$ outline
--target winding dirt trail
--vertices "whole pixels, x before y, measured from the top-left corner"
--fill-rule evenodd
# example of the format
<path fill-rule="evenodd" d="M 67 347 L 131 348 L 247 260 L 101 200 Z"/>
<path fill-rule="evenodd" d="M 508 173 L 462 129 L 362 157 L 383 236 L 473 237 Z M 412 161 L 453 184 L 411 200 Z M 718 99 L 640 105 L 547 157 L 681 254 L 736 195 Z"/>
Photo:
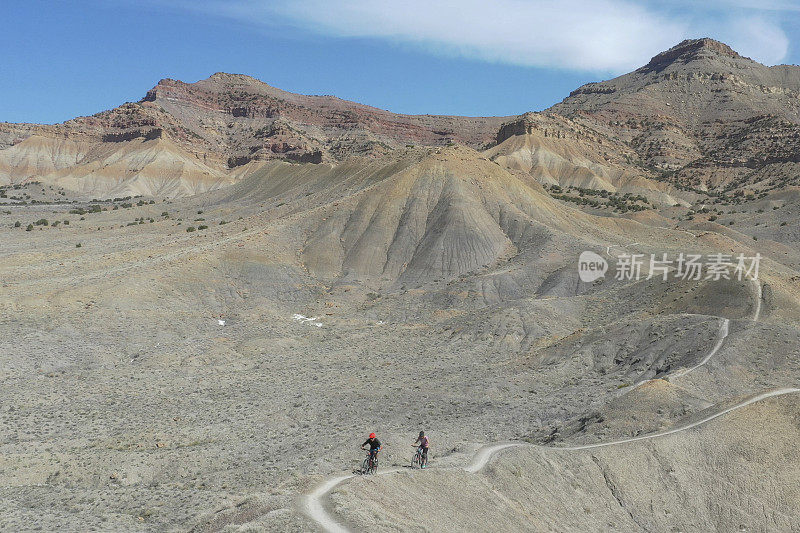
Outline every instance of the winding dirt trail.
<path fill-rule="evenodd" d="M 529 444 L 513 442 L 496 444 L 486 446 L 478 450 L 470 463 L 464 467 L 464 470 L 470 473 L 476 473 L 482 469 L 491 460 L 493 456 L 500 452 L 509 448 L 525 446 Z"/>
<path fill-rule="evenodd" d="M 722 346 L 729 333 L 729 319 L 725 318 L 721 322 L 718 334 L 718 341 L 709 353 L 697 364 L 689 368 L 674 373 L 669 377 L 674 378 L 685 375 L 706 364 L 719 350 Z"/>
<path fill-rule="evenodd" d="M 511 448 L 524 447 L 553 451 L 576 451 L 622 445 L 638 441 L 654 439 L 692 429 L 731 412 L 769 398 L 787 394 L 800 393 L 800 388 L 782 388 L 762 393 L 691 423 L 659 432 L 620 440 L 584 445 L 559 447 L 543 446 L 520 442 L 509 442 L 493 444 L 480 448 L 469 463 L 463 469 L 469 473 L 478 473 L 495 457 L 500 453 Z M 337 521 L 325 508 L 324 499 L 336 486 L 354 477 L 354 473 L 330 478 L 316 487 L 302 499 L 302 512 L 319 525 L 322 530 L 332 533 L 348 533 L 348 529 Z M 721 318 L 717 342 L 705 357 L 696 365 L 670 375 L 670 377 L 680 377 L 706 364 L 720 349 L 729 333 L 729 319 Z M 756 303 L 751 321 L 758 321 L 761 312 L 762 288 L 761 283 L 752 279 L 756 289 Z M 395 468 L 380 472 L 376 475 L 384 475 L 401 471 Z M 636 384 L 635 388 L 650 380 L 645 380 Z"/>
<path fill-rule="evenodd" d="M 672 379 L 684 376 L 706 364 L 711 358 L 715 356 L 722 346 L 729 333 L 730 320 L 722 317 L 717 336 L 717 341 L 715 345 L 703 359 L 694 366 L 672 373 L 668 377 Z M 754 311 L 750 321 L 756 322 L 759 320 L 761 312 L 763 293 L 761 283 L 755 279 L 751 279 L 756 292 L 755 298 Z M 630 390 L 637 388 L 652 380 L 646 379 L 636 383 Z"/>
<path fill-rule="evenodd" d="M 347 528 L 337 522 L 326 510 L 324 504 L 324 497 L 338 485 L 347 480 L 356 477 L 356 474 L 348 474 L 330 478 L 324 482 L 315 487 L 315 489 L 304 497 L 302 503 L 302 509 L 305 514 L 320 525 L 322 529 L 330 533 L 346 533 L 350 531 Z M 400 468 L 393 468 L 378 472 L 376 475 L 384 475 L 399 472 Z"/>
<path fill-rule="evenodd" d="M 536 448 L 551 451 L 576 451 L 621 445 L 628 443 L 659 438 L 691 429 L 699 426 L 731 412 L 769 398 L 789 394 L 800 393 L 800 388 L 780 388 L 754 396 L 735 405 L 712 414 L 689 424 L 646 435 L 613 441 L 575 446 L 543 446 L 525 443 L 514 443 L 496 444 L 482 448 L 476 455 L 472 462 L 464 469 L 471 473 L 477 473 L 483 468 L 497 455 L 508 448 L 517 447 L 523 447 Z"/>
<path fill-rule="evenodd" d="M 752 281 L 755 286 L 756 290 L 756 307 L 753 314 L 752 321 L 759 321 L 762 305 L 763 292 L 762 285 L 756 278 L 750 281 Z"/>
<path fill-rule="evenodd" d="M 689 424 L 652 434 L 614 441 L 576 446 L 562 447 L 543 446 L 525 443 L 514 443 L 510 442 L 490 445 L 478 450 L 472 460 L 463 470 L 472 473 L 477 473 L 490 463 L 500 452 L 512 448 L 524 447 L 545 450 L 549 452 L 560 451 L 576 451 L 622 445 L 638 441 L 655 439 L 692 429 L 734 411 L 769 398 L 789 394 L 800 393 L 800 389 L 794 388 L 782 388 L 760 394 Z M 337 522 L 324 507 L 324 497 L 337 486 L 355 475 L 346 475 L 328 479 L 317 487 L 303 499 L 303 512 L 325 531 L 332 533 L 345 533 L 349 531 L 345 526 Z M 400 471 L 398 468 L 382 472 L 383 475 Z"/>
<path fill-rule="evenodd" d="M 304 498 L 303 505 L 303 510 L 309 517 L 315 521 L 326 531 L 333 533 L 346 533 L 349 531 L 345 527 L 338 524 L 325 509 L 323 503 L 323 497 L 338 485 L 344 481 L 355 476 L 352 475 L 345 475 L 337 477 L 330 478 L 318 486 Z"/>

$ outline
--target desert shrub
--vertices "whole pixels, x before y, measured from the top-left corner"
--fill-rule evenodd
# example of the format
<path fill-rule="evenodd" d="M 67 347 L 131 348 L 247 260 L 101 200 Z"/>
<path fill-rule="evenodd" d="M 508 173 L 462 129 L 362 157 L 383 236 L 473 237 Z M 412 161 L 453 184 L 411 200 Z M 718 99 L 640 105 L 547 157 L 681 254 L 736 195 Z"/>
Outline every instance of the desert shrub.
<path fill-rule="evenodd" d="M 208 228 L 208 226 L 206 225 L 199 225 L 197 229 L 199 230 L 203 230 Z"/>
<path fill-rule="evenodd" d="M 21 222 L 20 221 L 16 221 L 14 224 L 15 229 L 16 228 L 19 228 L 21 226 Z"/>
<path fill-rule="evenodd" d="M 33 229 L 33 224 L 29 224 L 26 228 L 26 231 L 32 231 Z"/>
<path fill-rule="evenodd" d="M 186 230 L 188 232 L 193 232 L 197 229 L 195 227 L 191 226 L 189 227 L 187 227 Z"/>

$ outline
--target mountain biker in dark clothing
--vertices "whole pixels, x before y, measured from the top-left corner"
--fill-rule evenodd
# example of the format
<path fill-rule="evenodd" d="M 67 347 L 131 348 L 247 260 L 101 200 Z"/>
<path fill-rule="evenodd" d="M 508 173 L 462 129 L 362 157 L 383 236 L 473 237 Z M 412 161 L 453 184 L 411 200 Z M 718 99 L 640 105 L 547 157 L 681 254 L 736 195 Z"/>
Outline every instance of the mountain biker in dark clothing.
<path fill-rule="evenodd" d="M 428 458 L 429 440 L 427 436 L 425 436 L 424 431 L 420 431 L 418 438 L 412 446 L 418 446 L 422 451 L 422 460 L 421 469 L 426 467 Z"/>
<path fill-rule="evenodd" d="M 381 448 L 381 442 L 377 438 L 376 433 L 371 433 L 366 441 L 361 445 L 361 449 L 364 450 L 365 446 L 369 445 L 369 454 L 371 459 L 374 460 Z"/>

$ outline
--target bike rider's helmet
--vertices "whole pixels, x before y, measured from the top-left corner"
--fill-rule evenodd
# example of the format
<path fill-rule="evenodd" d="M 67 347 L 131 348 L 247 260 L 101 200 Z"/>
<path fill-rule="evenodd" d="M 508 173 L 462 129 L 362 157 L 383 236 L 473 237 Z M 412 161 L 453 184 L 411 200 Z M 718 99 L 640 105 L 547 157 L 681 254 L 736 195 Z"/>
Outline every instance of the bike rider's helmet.
<path fill-rule="evenodd" d="M 376 438 L 376 434 L 373 432 L 374 433 L 370 433 L 369 437 L 370 439 L 374 439 Z"/>
<path fill-rule="evenodd" d="M 425 435 L 424 436 L 424 431 L 420 431 L 419 433 L 419 437 L 424 437 Z"/>

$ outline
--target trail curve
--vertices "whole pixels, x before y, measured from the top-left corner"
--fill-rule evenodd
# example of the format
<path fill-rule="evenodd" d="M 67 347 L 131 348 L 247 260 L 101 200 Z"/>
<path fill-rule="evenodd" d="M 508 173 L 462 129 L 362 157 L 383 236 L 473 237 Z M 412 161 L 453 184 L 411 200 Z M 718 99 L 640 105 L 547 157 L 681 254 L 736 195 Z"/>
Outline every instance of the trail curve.
<path fill-rule="evenodd" d="M 722 346 L 729 333 L 729 319 L 725 318 L 720 325 L 717 342 L 709 353 L 699 362 L 695 365 L 691 367 L 674 373 L 669 376 L 671 379 L 685 375 L 706 364 L 719 350 Z"/>
<path fill-rule="evenodd" d="M 465 472 L 477 473 L 487 465 L 501 452 L 510 448 L 523 447 L 535 448 L 550 451 L 576 451 L 621 445 L 638 441 L 655 439 L 695 428 L 731 412 L 769 398 L 789 394 L 800 393 L 800 389 L 794 388 L 781 388 L 760 394 L 686 425 L 647 435 L 607 442 L 576 446 L 560 447 L 543 446 L 525 443 L 508 442 L 487 446 L 478 450 L 470 463 L 464 467 Z M 304 498 L 303 512 L 325 531 L 332 533 L 345 533 L 349 531 L 345 526 L 337 522 L 324 508 L 323 499 L 326 495 L 342 482 L 355 476 L 347 475 L 329 479 L 318 486 Z M 385 474 L 399 471 L 395 469 L 383 472 Z"/>
<path fill-rule="evenodd" d="M 551 451 L 576 451 L 621 445 L 634 442 L 659 438 L 694 428 L 736 410 L 772 397 L 800 392 L 798 388 L 781 388 L 754 396 L 737 404 L 691 423 L 660 432 L 619 440 L 585 445 L 558 447 L 537 445 L 519 442 L 509 442 L 490 444 L 479 449 L 468 464 L 462 468 L 469 473 L 477 473 L 487 465 L 501 452 L 510 448 L 525 447 L 536 448 Z M 337 521 L 324 507 L 324 497 L 343 482 L 354 477 L 354 473 L 331 478 L 318 485 L 302 499 L 302 512 L 317 524 L 323 530 L 330 533 L 349 533 L 348 529 Z M 714 346 L 702 360 L 692 367 L 673 373 L 670 377 L 680 377 L 706 364 L 720 349 L 729 333 L 729 319 L 723 318 L 718 331 L 718 339 Z M 761 310 L 762 286 L 757 280 L 753 279 L 756 289 L 756 303 L 751 321 L 758 321 Z M 381 471 L 378 475 L 383 475 L 399 471 L 398 469 Z M 651 380 L 645 380 L 636 384 L 633 388 L 637 387 Z"/>
<path fill-rule="evenodd" d="M 718 331 L 717 341 L 712 349 L 702 360 L 692 367 L 678 371 L 668 375 L 669 378 L 677 378 L 687 374 L 706 364 L 711 358 L 715 356 L 722 346 L 729 333 L 730 319 L 723 318 Z M 761 283 L 756 279 L 750 279 L 756 290 L 756 294 L 753 314 L 750 320 L 756 322 L 759 320 L 761 312 L 763 292 Z M 636 383 L 630 390 L 633 390 L 653 379 L 646 379 Z"/>

